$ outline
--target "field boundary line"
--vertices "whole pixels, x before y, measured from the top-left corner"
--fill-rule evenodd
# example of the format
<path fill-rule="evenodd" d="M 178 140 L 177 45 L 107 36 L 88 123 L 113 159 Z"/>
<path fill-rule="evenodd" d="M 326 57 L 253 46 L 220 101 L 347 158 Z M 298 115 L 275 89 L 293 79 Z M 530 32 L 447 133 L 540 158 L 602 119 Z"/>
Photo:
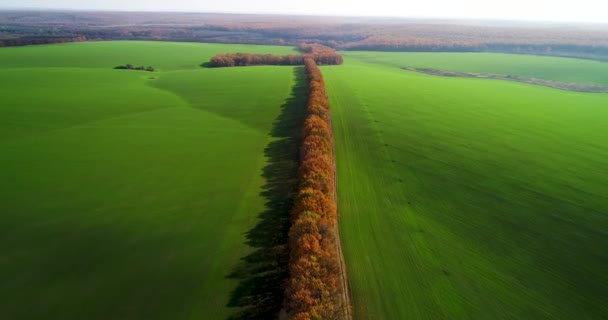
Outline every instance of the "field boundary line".
<path fill-rule="evenodd" d="M 586 83 L 568 82 L 530 77 L 502 74 L 491 74 L 464 72 L 453 71 L 423 68 L 406 67 L 400 69 L 435 76 L 451 78 L 487 79 L 488 80 L 498 80 L 529 84 L 561 90 L 573 92 L 596 93 L 608 93 L 608 87 L 603 85 Z"/>
<path fill-rule="evenodd" d="M 344 316 L 344 320 L 353 320 L 350 298 L 350 293 L 347 274 L 345 261 L 341 242 L 340 223 L 340 213 L 338 203 L 337 180 L 337 165 L 336 156 L 335 139 L 333 127 L 333 117 L 330 117 L 329 122 L 330 128 L 332 135 L 332 139 L 334 142 L 332 145 L 332 159 L 334 180 L 333 185 L 334 203 L 336 210 L 337 221 L 335 226 L 336 236 L 336 248 L 339 256 L 340 274 L 342 285 L 342 295 L 341 293 L 342 307 Z"/>

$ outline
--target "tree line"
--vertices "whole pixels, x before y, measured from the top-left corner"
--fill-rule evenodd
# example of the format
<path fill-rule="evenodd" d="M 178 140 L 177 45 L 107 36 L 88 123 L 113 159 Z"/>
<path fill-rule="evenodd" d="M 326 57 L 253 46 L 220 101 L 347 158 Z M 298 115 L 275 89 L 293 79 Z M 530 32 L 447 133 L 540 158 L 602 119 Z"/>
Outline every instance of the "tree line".
<path fill-rule="evenodd" d="M 207 65 L 212 68 L 223 67 L 253 66 L 266 65 L 285 65 L 292 66 L 305 64 L 305 59 L 309 58 L 313 60 L 319 65 L 336 65 L 344 63 L 342 57 L 335 49 L 318 44 L 311 44 L 303 43 L 298 47 L 303 54 L 297 55 L 281 55 L 263 54 L 241 53 L 237 53 L 219 54 L 211 58 Z"/>
<path fill-rule="evenodd" d="M 298 65 L 302 65 L 304 61 L 303 55 L 282 55 L 262 54 L 240 53 L 229 53 L 227 54 L 219 54 L 211 58 L 208 65 L 210 67 L 229 67 L 248 66 L 271 65 L 288 65 L 293 66 Z"/>
<path fill-rule="evenodd" d="M 566 25 L 551 23 L 536 24 L 532 23 L 480 22 L 471 23 L 464 21 L 391 19 L 370 21 L 364 18 L 332 17 L 299 17 L 254 15 L 233 15 L 158 13 L 79 12 L 4 11 L 0 15 L 0 46 L 53 43 L 67 41 L 83 41 L 80 36 L 90 40 L 144 40 L 294 45 L 304 42 L 315 42 L 340 50 L 422 51 L 491 52 L 510 52 L 579 57 L 608 60 L 608 27 L 600 25 Z"/>
<path fill-rule="evenodd" d="M 451 41 L 446 41 L 429 37 L 411 36 L 380 36 L 376 35 L 363 40 L 342 45 L 340 49 L 347 50 L 380 51 L 407 52 L 497 52 L 531 54 L 562 56 L 570 56 L 584 58 L 595 58 L 608 57 L 608 46 L 591 46 L 584 44 L 565 44 L 553 43 L 549 41 L 527 42 L 527 43 L 520 39 L 511 39 L 500 42 L 496 40 L 492 41 L 487 41 L 481 38 L 477 39 L 473 37 L 469 38 L 459 37 L 453 37 Z"/>
<path fill-rule="evenodd" d="M 73 36 L 71 37 L 36 37 L 32 38 L 28 37 L 13 39 L 8 39 L 0 40 L 0 47 L 24 46 L 29 45 L 55 44 L 61 43 L 78 42 L 83 42 L 88 40 L 85 36 Z"/>
<path fill-rule="evenodd" d="M 312 57 L 305 57 L 304 62 L 310 90 L 307 107 L 307 116 L 302 131 L 302 143 L 300 149 L 300 162 L 297 194 L 291 214 L 292 225 L 289 231 L 289 247 L 290 251 L 289 276 L 286 286 L 285 309 L 289 319 L 297 320 L 316 319 L 338 319 L 342 316 L 343 306 L 340 298 L 344 289 L 341 282 L 340 258 L 336 246 L 337 236 L 337 217 L 335 193 L 335 180 L 334 141 L 331 129 L 330 108 L 325 89 L 325 84 L 319 68 Z"/>
<path fill-rule="evenodd" d="M 334 140 L 331 129 L 330 106 L 319 64 L 342 64 L 342 58 L 334 49 L 318 44 L 303 43 L 298 46 L 302 54 L 281 56 L 266 54 L 232 53 L 216 55 L 208 63 L 208 67 L 228 67 L 262 65 L 304 65 L 309 85 L 309 89 L 306 118 L 301 132 L 300 163 L 298 170 L 298 187 L 290 215 L 291 225 L 288 236 L 288 244 L 290 253 L 289 266 L 289 276 L 286 282 L 284 309 L 289 319 L 296 320 L 321 319 L 340 319 L 343 315 L 344 307 L 342 299 L 344 292 L 338 248 L 337 219 L 335 180 Z"/>

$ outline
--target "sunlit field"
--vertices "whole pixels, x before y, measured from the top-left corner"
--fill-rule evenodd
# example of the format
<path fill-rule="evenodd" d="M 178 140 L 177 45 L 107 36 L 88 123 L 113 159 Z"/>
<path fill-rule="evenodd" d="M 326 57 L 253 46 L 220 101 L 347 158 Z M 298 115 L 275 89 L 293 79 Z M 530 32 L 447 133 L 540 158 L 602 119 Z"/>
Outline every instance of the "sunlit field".
<path fill-rule="evenodd" d="M 512 55 L 345 52 L 344 66 L 323 68 L 332 105 L 333 128 L 336 137 L 340 223 L 355 319 L 600 319 L 607 314 L 608 277 L 606 273 L 608 238 L 608 145 L 608 95 L 570 92 L 535 85 L 495 80 L 447 78 L 406 71 L 400 68 L 410 66 L 462 71 L 523 75 L 549 79 L 606 84 L 608 80 L 606 64 L 580 60 Z"/>
<path fill-rule="evenodd" d="M 268 277 L 282 278 L 284 270 L 273 270 L 254 258 L 282 240 L 269 239 L 277 231 L 263 229 L 269 225 L 284 229 L 289 207 L 279 204 L 285 193 L 274 191 L 270 179 L 285 171 L 290 180 L 297 165 L 297 147 L 290 138 L 299 126 L 291 124 L 304 107 L 294 100 L 298 73 L 294 67 L 260 67 L 249 69 L 205 69 L 198 66 L 217 53 L 240 51 L 285 54 L 295 52 L 292 47 L 281 47 L 148 42 L 101 42 L 0 49 L 0 188 L 0 319 L 225 319 L 245 314 L 250 306 L 247 298 L 256 293 L 253 280 L 260 267 L 275 273 Z M 129 63 L 157 68 L 154 73 L 112 68 Z M 281 281 L 270 281 L 265 292 L 282 293 Z M 281 300 L 273 302 L 273 316 Z M 287 121 L 287 129 L 276 128 Z"/>

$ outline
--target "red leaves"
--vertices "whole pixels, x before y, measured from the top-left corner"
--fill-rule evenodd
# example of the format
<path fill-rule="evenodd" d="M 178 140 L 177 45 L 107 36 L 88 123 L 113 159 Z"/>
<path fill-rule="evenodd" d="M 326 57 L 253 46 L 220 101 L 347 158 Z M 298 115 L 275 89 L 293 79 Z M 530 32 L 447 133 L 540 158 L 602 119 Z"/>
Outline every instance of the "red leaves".
<path fill-rule="evenodd" d="M 333 154 L 333 136 L 331 130 L 330 110 L 323 79 L 314 58 L 308 53 L 304 62 L 310 85 L 309 99 L 307 108 L 308 114 L 302 132 L 301 161 L 299 171 L 299 188 L 292 211 L 292 226 L 289 232 L 290 260 L 289 268 L 290 274 L 287 284 L 285 306 L 290 319 L 306 320 L 311 319 L 328 319 L 337 318 L 341 311 L 339 299 L 342 288 L 339 279 L 339 258 L 335 245 L 337 216 L 335 202 L 335 166 Z M 308 45 L 299 48 L 304 52 L 315 52 L 319 45 Z"/>

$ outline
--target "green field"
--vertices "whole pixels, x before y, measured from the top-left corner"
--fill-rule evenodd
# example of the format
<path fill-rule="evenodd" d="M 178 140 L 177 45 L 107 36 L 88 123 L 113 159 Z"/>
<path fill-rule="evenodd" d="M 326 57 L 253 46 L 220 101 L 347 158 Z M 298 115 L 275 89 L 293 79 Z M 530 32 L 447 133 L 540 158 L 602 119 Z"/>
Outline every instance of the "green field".
<path fill-rule="evenodd" d="M 274 239 L 277 230 L 284 230 L 288 207 L 284 202 L 295 172 L 297 149 L 293 136 L 297 131 L 303 103 L 292 95 L 303 96 L 299 68 L 285 67 L 202 69 L 198 65 L 218 53 L 240 51 L 285 54 L 295 49 L 283 47 L 146 42 L 102 42 L 0 49 L 0 245 L 0 319 L 223 319 L 267 312 L 275 316 L 280 301 L 264 309 L 280 290 L 276 263 L 285 256 L 279 245 L 285 239 Z M 162 72 L 151 73 L 111 68 L 125 64 L 153 66 Z M 261 280 L 267 280 L 265 287 L 255 286 Z"/>
<path fill-rule="evenodd" d="M 86 43 L 0 49 L 0 281 L 0 319 L 274 319 L 280 306 L 287 254 L 284 244 L 297 165 L 297 136 L 305 110 L 306 87 L 301 67 L 268 67 L 206 69 L 198 66 L 217 53 L 236 52 L 293 54 L 291 47 L 152 42 L 92 42 Z M 507 74 L 561 81 L 608 85 L 608 64 L 586 60 L 499 54 L 346 52 L 344 66 L 323 67 L 331 102 L 337 154 L 340 225 L 355 319 L 604 319 L 608 311 L 608 95 L 579 93 L 507 81 L 439 77 L 401 70 L 410 67 L 493 74 Z M 111 69 L 128 63 L 156 67 L 156 73 Z"/>
<path fill-rule="evenodd" d="M 435 52 L 411 53 L 347 52 L 348 57 L 371 63 L 401 68 L 406 67 L 427 68 L 443 70 L 489 74 L 503 74 L 537 78 L 557 81 L 608 85 L 608 63 L 588 60 L 539 56 L 491 53 L 441 53 Z"/>
<path fill-rule="evenodd" d="M 399 68 L 409 66 L 470 72 L 515 74 L 549 79 L 607 84 L 608 64 L 581 60 L 513 55 L 481 54 L 347 52 L 344 66 L 323 68 L 331 103 L 337 154 L 340 224 L 355 319 L 605 319 L 608 312 L 608 144 L 608 95 L 576 93 L 527 84 L 493 80 L 445 78 L 404 71 Z"/>

